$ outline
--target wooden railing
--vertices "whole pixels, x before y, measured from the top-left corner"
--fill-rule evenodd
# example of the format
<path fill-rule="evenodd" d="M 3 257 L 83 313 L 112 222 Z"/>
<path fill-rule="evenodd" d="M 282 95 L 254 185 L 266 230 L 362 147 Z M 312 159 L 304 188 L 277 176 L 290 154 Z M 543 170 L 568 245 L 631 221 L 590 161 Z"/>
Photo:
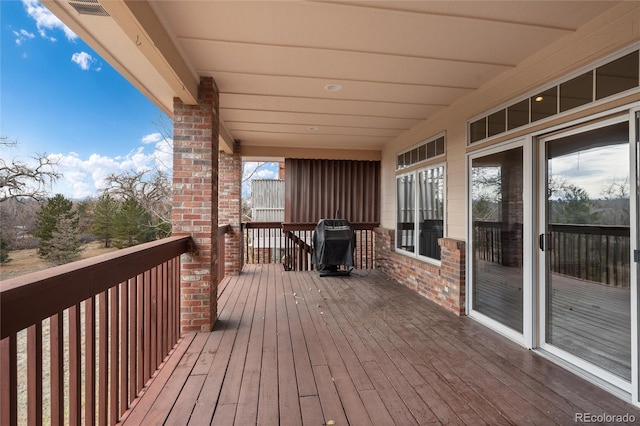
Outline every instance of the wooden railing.
<path fill-rule="evenodd" d="M 315 223 L 250 222 L 242 223 L 245 256 L 244 257 L 246 263 L 281 263 L 286 270 L 310 270 L 314 268 L 312 258 L 313 249 L 312 245 L 313 231 L 316 225 Z M 352 223 L 356 236 L 356 247 L 354 255 L 355 267 L 359 269 L 369 269 L 375 267 L 374 254 L 375 256 L 374 228 L 378 225 L 373 223 Z"/>
<path fill-rule="evenodd" d="M 557 273 L 577 278 L 603 283 L 608 285 L 627 288 L 630 284 L 630 228 L 625 226 L 554 224 L 549 224 L 550 232 L 546 242 L 550 258 L 551 271 Z M 522 224 L 514 224 L 511 230 L 507 229 L 505 223 L 476 221 L 473 225 L 475 252 L 476 258 L 490 262 L 504 264 L 510 254 L 508 244 L 514 239 L 522 239 Z"/>
<path fill-rule="evenodd" d="M 115 424 L 157 369 L 180 337 L 180 255 L 191 249 L 191 237 L 172 237 L 4 281 L 0 285 L 0 322 L 1 328 L 0 355 L 0 424 L 7 426 L 26 423 L 36 425 L 44 423 L 102 425 Z M 27 349 L 18 351 L 19 344 Z"/>
<path fill-rule="evenodd" d="M 613 286 L 626 288 L 630 287 L 630 228 L 626 226 L 590 225 L 551 224 L 549 247 L 554 272 L 578 278 L 607 284 Z M 570 253 L 576 254 L 571 258 Z"/>

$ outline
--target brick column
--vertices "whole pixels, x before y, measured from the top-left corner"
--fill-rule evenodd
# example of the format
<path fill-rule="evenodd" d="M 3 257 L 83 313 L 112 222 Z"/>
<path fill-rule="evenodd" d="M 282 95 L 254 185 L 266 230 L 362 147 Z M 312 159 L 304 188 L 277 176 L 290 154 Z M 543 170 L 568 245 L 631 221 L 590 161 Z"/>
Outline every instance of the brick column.
<path fill-rule="evenodd" d="M 238 141 L 234 145 L 234 150 L 233 154 L 228 154 L 222 151 L 219 154 L 219 199 L 218 206 L 219 212 L 218 221 L 219 225 L 231 225 L 231 231 L 225 235 L 225 257 L 224 262 L 226 275 L 239 275 L 243 264 L 242 236 L 241 225 L 241 196 L 242 162 L 240 154 L 240 147 Z"/>
<path fill-rule="evenodd" d="M 199 87 L 198 105 L 186 105 L 178 98 L 174 98 L 173 214 L 172 218 L 174 235 L 191 235 L 195 243 L 195 252 L 182 256 L 181 282 L 181 331 L 211 331 L 217 318 L 217 234 L 218 212 L 218 93 L 213 78 L 202 77 Z"/>

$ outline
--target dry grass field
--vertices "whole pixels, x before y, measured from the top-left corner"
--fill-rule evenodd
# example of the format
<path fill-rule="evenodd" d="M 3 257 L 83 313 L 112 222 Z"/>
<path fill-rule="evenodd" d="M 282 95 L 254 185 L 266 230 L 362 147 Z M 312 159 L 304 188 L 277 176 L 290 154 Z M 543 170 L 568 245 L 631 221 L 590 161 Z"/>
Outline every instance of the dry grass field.
<path fill-rule="evenodd" d="M 29 273 L 49 268 L 53 266 L 37 256 L 37 249 L 30 249 L 28 250 L 16 250 L 9 253 L 11 261 L 4 265 L 0 265 L 0 280 L 4 280 Z M 81 258 L 87 258 L 99 255 L 105 253 L 117 250 L 117 248 L 112 247 L 108 248 L 104 248 L 102 242 L 95 241 L 83 246 Z"/>

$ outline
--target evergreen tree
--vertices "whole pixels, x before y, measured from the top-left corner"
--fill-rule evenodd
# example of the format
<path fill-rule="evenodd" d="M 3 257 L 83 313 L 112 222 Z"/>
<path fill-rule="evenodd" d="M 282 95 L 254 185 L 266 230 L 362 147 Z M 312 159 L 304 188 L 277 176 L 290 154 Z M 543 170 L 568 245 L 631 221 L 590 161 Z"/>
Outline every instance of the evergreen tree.
<path fill-rule="evenodd" d="M 104 194 L 96 201 L 93 216 L 93 222 L 91 228 L 91 233 L 104 242 L 104 247 L 107 248 L 111 246 L 111 241 L 116 234 L 116 222 L 118 214 L 119 202 L 108 194 Z"/>
<path fill-rule="evenodd" d="M 129 247 L 138 244 L 154 240 L 155 236 L 155 232 L 152 225 L 152 217 L 136 199 L 128 198 L 122 205 L 116 216 L 116 241 L 113 243 L 118 247 Z"/>
<path fill-rule="evenodd" d="M 598 214 L 592 210 L 592 203 L 586 190 L 573 184 L 564 184 L 559 191 L 555 191 L 560 196 L 559 200 L 555 201 L 556 206 L 552 207 L 551 216 L 551 220 L 555 223 L 582 224 L 589 224 L 596 223 L 598 219 Z"/>
<path fill-rule="evenodd" d="M 93 212 L 95 208 L 96 201 L 90 198 L 75 203 L 75 209 L 78 215 L 79 221 L 78 226 L 78 230 L 80 234 L 87 233 L 91 233 Z"/>
<path fill-rule="evenodd" d="M 73 228 L 77 228 L 78 224 L 78 218 L 76 213 L 73 209 L 73 205 L 72 201 L 67 199 L 61 194 L 57 194 L 46 202 L 37 213 L 36 228 L 34 235 L 40 239 L 40 246 L 38 251 L 39 257 L 47 258 L 49 252 L 49 248 L 60 220 L 64 218 Z"/>
<path fill-rule="evenodd" d="M 81 248 L 81 243 L 78 237 L 79 233 L 77 225 L 78 219 L 67 215 L 64 215 L 60 217 L 52 234 L 52 238 L 48 244 L 48 249 L 45 258 L 52 263 L 59 265 L 74 261 L 80 257 Z"/>
<path fill-rule="evenodd" d="M 9 256 L 10 246 L 9 248 L 9 243 L 4 237 L 0 235 L 0 264 L 5 264 L 7 263 L 11 260 Z"/>

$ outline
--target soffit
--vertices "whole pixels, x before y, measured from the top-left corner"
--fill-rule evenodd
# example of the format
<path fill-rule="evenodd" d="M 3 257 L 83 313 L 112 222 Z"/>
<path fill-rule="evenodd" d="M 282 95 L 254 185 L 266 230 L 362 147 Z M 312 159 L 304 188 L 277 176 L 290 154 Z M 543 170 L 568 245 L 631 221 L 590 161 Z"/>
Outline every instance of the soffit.
<path fill-rule="evenodd" d="M 130 13 L 122 13 L 105 19 L 115 21 L 127 37 L 108 37 L 114 30 L 80 15 L 59 18 L 74 21 L 88 33 L 88 42 L 113 59 L 117 68 L 162 108 L 171 111 L 172 96 L 184 97 L 175 81 L 183 83 L 192 98 L 195 94 L 191 84 L 202 76 L 213 76 L 220 92 L 220 116 L 229 138 L 242 141 L 240 146 L 379 150 L 390 141 L 555 41 L 576 31 L 580 26 L 614 6 L 617 2 L 471 1 L 361 1 L 347 2 L 247 1 L 174 1 L 140 2 L 120 0 L 102 2 L 107 10 L 129 9 Z M 150 52 L 123 46 L 135 42 L 138 28 L 156 51 Z M 342 90 L 332 93 L 323 89 L 327 84 L 341 84 Z M 156 68 L 155 73 L 147 68 L 149 63 Z M 192 73 L 185 78 L 185 69 Z"/>

